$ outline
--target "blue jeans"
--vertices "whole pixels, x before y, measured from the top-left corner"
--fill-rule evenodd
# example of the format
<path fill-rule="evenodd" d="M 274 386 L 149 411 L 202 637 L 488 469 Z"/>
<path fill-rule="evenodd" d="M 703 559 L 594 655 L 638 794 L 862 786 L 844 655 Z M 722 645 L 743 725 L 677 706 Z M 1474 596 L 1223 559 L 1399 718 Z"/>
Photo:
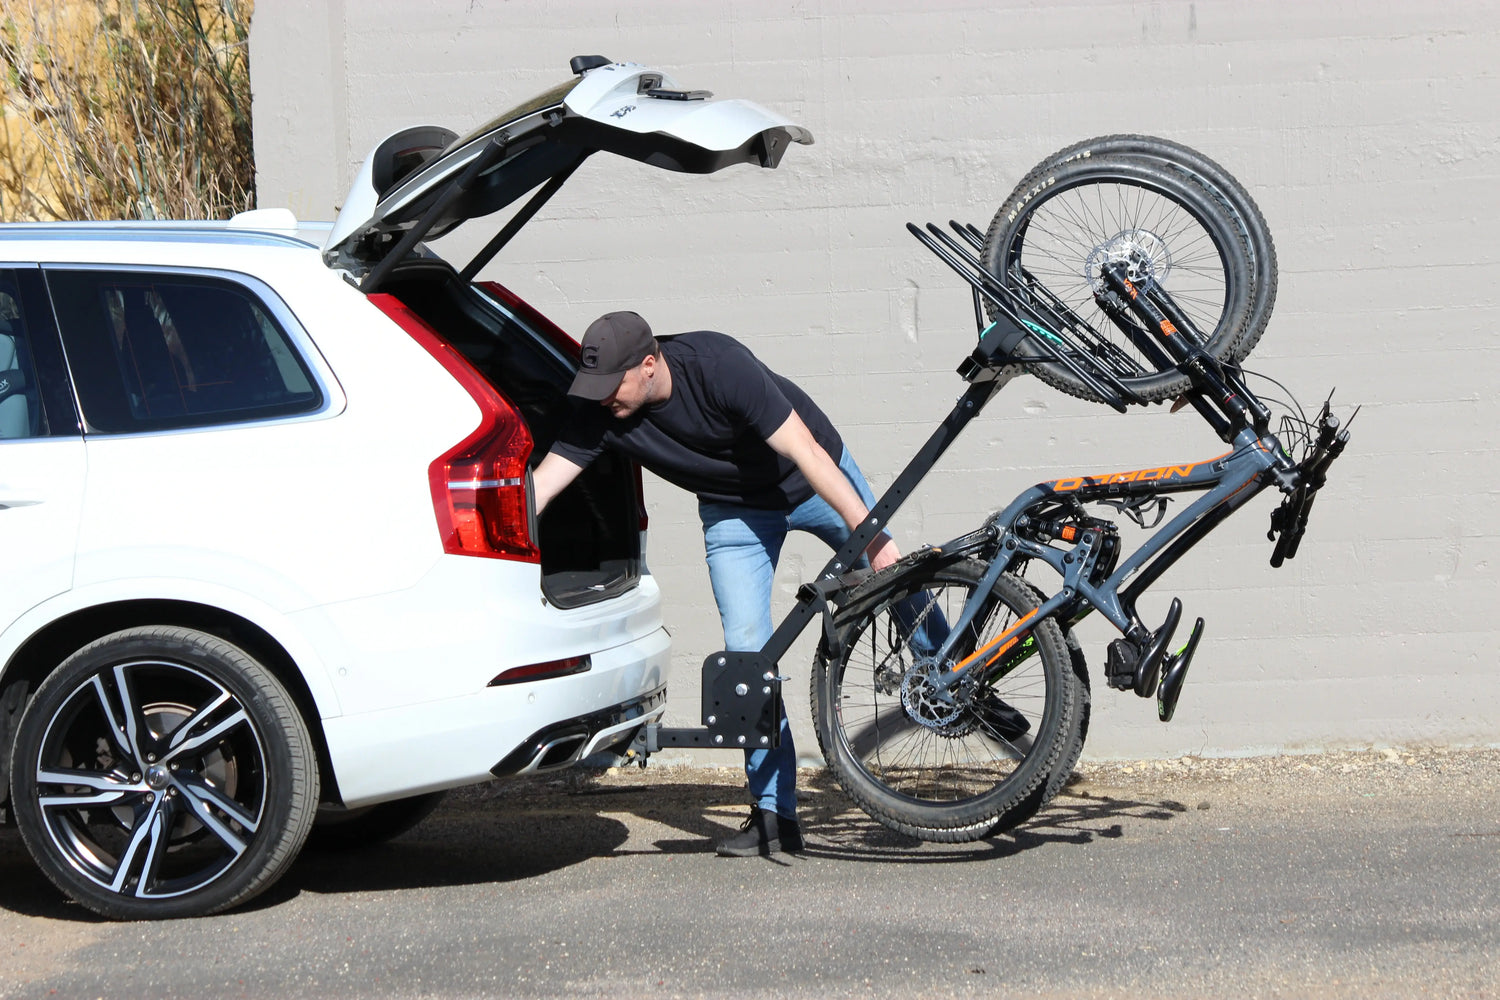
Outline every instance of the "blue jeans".
<path fill-rule="evenodd" d="M 797 530 L 809 532 L 837 551 L 851 533 L 841 517 L 820 497 L 815 495 L 790 511 L 763 510 L 730 503 L 700 501 L 699 510 L 704 532 L 707 565 L 728 651 L 760 650 L 772 635 L 771 596 L 774 573 L 787 532 Z M 796 812 L 796 752 L 783 709 L 779 747 L 746 752 L 746 773 L 750 793 L 762 809 L 793 819 Z M 839 457 L 838 466 L 868 508 L 874 506 L 876 498 L 846 448 Z"/>

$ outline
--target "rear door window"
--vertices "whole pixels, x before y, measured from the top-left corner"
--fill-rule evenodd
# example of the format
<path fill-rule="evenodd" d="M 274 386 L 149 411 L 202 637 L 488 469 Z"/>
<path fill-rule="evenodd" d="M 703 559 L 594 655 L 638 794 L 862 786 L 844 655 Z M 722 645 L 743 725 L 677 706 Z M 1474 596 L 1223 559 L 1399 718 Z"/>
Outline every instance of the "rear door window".
<path fill-rule="evenodd" d="M 32 267 L 0 268 L 0 442 L 78 433 L 69 388 L 39 269 Z"/>
<path fill-rule="evenodd" d="M 259 420 L 315 411 L 324 397 L 291 336 L 262 297 L 244 284 L 220 275 L 91 270 L 48 270 L 47 278 L 86 425 L 94 433 L 122 433 Z"/>
<path fill-rule="evenodd" d="M 20 307 L 20 297 L 13 281 L 0 279 L 0 440 L 36 437 L 40 429 L 33 421 L 41 416 L 35 403 L 36 373 L 27 353 L 28 339 Z"/>

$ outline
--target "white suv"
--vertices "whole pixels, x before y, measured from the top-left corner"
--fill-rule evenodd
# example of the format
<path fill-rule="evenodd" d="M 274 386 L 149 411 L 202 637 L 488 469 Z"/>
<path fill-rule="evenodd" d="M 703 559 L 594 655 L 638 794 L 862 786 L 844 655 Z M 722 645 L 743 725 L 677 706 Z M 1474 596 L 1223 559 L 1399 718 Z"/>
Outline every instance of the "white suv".
<path fill-rule="evenodd" d="M 464 138 L 433 126 L 401 131 L 372 152 L 336 224 L 312 231 L 279 210 L 250 213 L 228 223 L 0 225 L 0 773 L 0 794 L 38 864 L 63 891 L 102 915 L 140 919 L 210 913 L 245 901 L 283 873 L 316 822 L 347 843 L 389 836 L 422 817 L 445 787 L 561 765 L 622 743 L 663 710 L 669 655 L 656 586 L 644 569 L 644 520 L 638 469 L 604 458 L 537 519 L 528 474 L 558 430 L 577 345 L 512 293 L 472 278 L 588 155 L 601 149 L 671 169 L 707 172 L 739 161 L 771 166 L 806 132 L 756 105 L 679 89 L 658 72 L 588 56 L 573 62 L 576 77 Z M 423 243 L 535 191 L 474 262 L 456 269 Z"/>

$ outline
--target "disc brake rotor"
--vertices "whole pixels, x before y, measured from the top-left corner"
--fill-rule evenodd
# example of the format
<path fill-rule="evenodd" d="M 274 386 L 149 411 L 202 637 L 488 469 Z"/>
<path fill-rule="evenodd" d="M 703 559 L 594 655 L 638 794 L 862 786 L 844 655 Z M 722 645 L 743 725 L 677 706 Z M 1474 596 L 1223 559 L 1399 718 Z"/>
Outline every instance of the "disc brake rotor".
<path fill-rule="evenodd" d="M 901 699 L 908 716 L 921 725 L 945 737 L 958 737 L 966 735 L 977 726 L 977 717 L 950 694 L 945 699 L 924 670 L 913 670 L 908 673 L 901 684 Z"/>
<path fill-rule="evenodd" d="M 1152 231 L 1138 228 L 1124 230 L 1095 248 L 1085 262 L 1085 277 L 1096 295 L 1106 293 L 1101 271 L 1106 264 L 1119 263 L 1124 265 L 1130 281 L 1138 283 L 1152 277 L 1158 284 L 1163 284 L 1171 268 L 1171 256 L 1167 244 Z"/>

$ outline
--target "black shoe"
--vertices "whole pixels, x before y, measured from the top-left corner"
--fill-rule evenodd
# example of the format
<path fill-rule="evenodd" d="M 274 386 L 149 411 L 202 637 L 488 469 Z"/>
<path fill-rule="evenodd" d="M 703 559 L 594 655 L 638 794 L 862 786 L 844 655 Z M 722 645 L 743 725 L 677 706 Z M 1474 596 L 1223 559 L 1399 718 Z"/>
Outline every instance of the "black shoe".
<path fill-rule="evenodd" d="M 740 832 L 716 844 L 716 851 L 720 856 L 741 857 L 764 856 L 787 851 L 794 852 L 803 850 L 803 842 L 798 822 L 764 810 L 757 806 L 753 806 L 749 817 L 741 827 Z"/>
<path fill-rule="evenodd" d="M 992 691 L 987 691 L 975 700 L 972 707 L 985 728 L 1006 741 L 1013 741 L 1025 735 L 1031 728 L 1029 720 L 1019 711 L 1002 700 Z"/>

